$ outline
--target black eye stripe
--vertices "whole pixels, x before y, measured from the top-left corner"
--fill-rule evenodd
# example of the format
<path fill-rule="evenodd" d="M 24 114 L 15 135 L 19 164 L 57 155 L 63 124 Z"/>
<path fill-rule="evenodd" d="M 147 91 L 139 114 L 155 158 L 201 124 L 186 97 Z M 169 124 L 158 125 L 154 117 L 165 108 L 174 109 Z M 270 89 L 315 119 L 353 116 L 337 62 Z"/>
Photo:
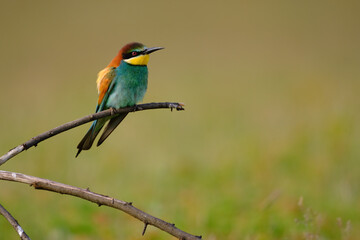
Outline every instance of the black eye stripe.
<path fill-rule="evenodd" d="M 138 56 L 142 54 L 143 54 L 144 51 L 130 51 L 132 52 L 124 53 L 123 54 L 123 59 L 128 59 L 133 57 Z"/>

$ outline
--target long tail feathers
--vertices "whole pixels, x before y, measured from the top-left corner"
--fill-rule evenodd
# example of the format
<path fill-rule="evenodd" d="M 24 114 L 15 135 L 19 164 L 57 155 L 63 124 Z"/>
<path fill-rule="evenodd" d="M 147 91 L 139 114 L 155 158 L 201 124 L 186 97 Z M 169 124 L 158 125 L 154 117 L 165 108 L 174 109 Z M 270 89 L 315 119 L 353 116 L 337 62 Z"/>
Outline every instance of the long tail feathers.
<path fill-rule="evenodd" d="M 99 124 L 98 121 L 94 121 L 90 128 L 86 134 L 80 142 L 77 147 L 78 149 L 78 151 L 75 157 L 77 157 L 80 153 L 82 150 L 86 150 L 90 149 L 96 137 L 102 128 L 104 126 L 96 126 Z"/>
<path fill-rule="evenodd" d="M 121 114 L 116 117 L 111 119 L 104 130 L 97 144 L 97 146 L 100 146 L 106 139 L 114 130 L 122 121 L 127 115 L 129 113 L 124 113 L 122 114 Z"/>
<path fill-rule="evenodd" d="M 97 136 L 105 123 L 108 119 L 103 119 L 99 120 L 95 120 L 86 134 L 80 142 L 77 147 L 78 151 L 75 157 L 76 157 L 80 154 L 82 150 L 86 150 L 90 149 L 93 144 L 94 141 Z M 116 117 L 111 119 L 107 125 L 100 138 L 97 144 L 97 146 L 101 145 L 106 139 L 121 122 L 127 115 L 129 113 L 123 113 L 125 114 L 121 114 Z"/>

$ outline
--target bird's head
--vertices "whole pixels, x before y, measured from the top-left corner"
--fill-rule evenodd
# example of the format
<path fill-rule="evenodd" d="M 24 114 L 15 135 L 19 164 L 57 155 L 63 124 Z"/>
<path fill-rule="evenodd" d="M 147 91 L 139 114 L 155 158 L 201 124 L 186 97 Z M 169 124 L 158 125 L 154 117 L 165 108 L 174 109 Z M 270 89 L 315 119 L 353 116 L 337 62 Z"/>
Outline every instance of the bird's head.
<path fill-rule="evenodd" d="M 142 44 L 137 42 L 126 44 L 120 51 L 122 54 L 122 59 L 129 64 L 134 65 L 147 65 L 147 64 L 149 60 L 149 54 L 158 50 L 164 49 L 162 47 L 158 47 L 148 48 Z"/>

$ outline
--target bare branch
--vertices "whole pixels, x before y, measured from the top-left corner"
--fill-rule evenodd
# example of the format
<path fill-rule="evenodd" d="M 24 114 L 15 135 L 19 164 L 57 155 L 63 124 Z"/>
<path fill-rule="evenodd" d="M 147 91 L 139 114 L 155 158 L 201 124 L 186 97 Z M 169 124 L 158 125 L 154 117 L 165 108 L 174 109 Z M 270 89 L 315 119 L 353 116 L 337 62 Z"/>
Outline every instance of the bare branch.
<path fill-rule="evenodd" d="M 28 236 L 22 228 L 14 217 L 0 204 L 0 214 L 2 214 L 8 221 L 13 227 L 16 231 L 21 239 L 24 240 L 30 240 L 29 236 Z"/>
<path fill-rule="evenodd" d="M 201 239 L 201 236 L 195 236 L 185 232 L 175 227 L 175 225 L 164 221 L 140 210 L 132 205 L 132 203 L 119 200 L 115 199 L 111 197 L 92 192 L 88 189 L 84 189 L 56 182 L 49 180 L 23 174 L 0 170 L 0 180 L 13 181 L 32 185 L 36 189 L 41 189 L 74 196 L 80 198 L 84 199 L 97 204 L 100 206 L 103 205 L 117 209 L 118 209 L 134 217 L 141 221 L 146 225 L 152 225 L 180 239 L 185 240 L 197 240 Z M 145 234 L 146 227 L 143 232 Z"/>
<path fill-rule="evenodd" d="M 100 118 L 103 118 L 112 115 L 117 115 L 121 113 L 133 112 L 154 109 L 167 108 L 179 110 L 184 110 L 184 104 L 171 102 L 162 102 L 158 103 L 149 103 L 137 105 L 132 107 L 128 107 L 117 109 L 109 109 L 96 113 L 92 114 L 70 122 L 64 124 L 41 134 L 32 138 L 26 142 L 12 149 L 4 155 L 0 157 L 0 166 L 13 157 L 25 150 L 33 146 L 35 146 L 42 141 L 68 130 Z"/>

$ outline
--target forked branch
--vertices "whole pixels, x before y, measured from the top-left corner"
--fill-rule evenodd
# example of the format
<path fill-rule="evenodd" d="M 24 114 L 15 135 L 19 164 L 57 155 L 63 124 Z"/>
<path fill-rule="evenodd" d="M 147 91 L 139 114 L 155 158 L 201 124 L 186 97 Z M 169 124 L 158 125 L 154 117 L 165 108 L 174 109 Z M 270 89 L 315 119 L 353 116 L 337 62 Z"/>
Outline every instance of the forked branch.
<path fill-rule="evenodd" d="M 185 240 L 197 240 L 201 239 L 201 236 L 195 236 L 178 229 L 175 225 L 162 220 L 142 211 L 139 209 L 133 206 L 131 202 L 127 202 L 123 201 L 107 196 L 96 193 L 89 190 L 80 188 L 49 180 L 23 174 L 0 170 L 0 180 L 13 181 L 28 184 L 32 186 L 36 189 L 40 189 L 44 190 L 51 191 L 58 193 L 70 195 L 98 204 L 99 206 L 103 205 L 117 209 L 118 209 L 134 217 L 143 222 L 144 222 L 145 226 L 152 225 L 180 239 Z"/>
<path fill-rule="evenodd" d="M 12 149 L 2 156 L 0 158 L 0 166 L 13 157 L 25 150 L 33 146 L 37 146 L 37 144 L 44 140 L 63 132 L 76 127 L 92 121 L 98 119 L 106 117 L 112 115 L 117 115 L 123 113 L 139 111 L 153 109 L 167 108 L 179 110 L 184 110 L 184 104 L 171 102 L 161 102 L 159 103 L 152 103 L 140 104 L 132 107 L 128 107 L 117 109 L 109 109 L 96 113 L 92 114 L 70 122 L 64 124 L 41 134 L 32 138 L 26 142 Z"/>

